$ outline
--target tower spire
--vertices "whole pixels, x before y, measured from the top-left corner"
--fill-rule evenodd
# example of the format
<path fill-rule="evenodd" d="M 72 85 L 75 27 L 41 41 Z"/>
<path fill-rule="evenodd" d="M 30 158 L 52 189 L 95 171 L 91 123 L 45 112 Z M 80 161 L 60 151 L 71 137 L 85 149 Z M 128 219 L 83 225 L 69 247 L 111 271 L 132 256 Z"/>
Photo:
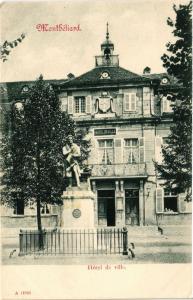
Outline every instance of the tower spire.
<path fill-rule="evenodd" d="M 101 45 L 101 54 L 100 56 L 96 56 L 96 66 L 118 66 L 119 64 L 118 55 L 113 55 L 114 47 L 114 45 L 112 41 L 110 40 L 109 35 L 109 24 L 107 21 L 106 26 L 106 36 L 105 40 Z"/>
<path fill-rule="evenodd" d="M 107 21 L 107 25 L 106 23 L 107 26 L 106 37 L 107 41 L 109 38 L 109 34 L 108 27 L 109 25 Z"/>

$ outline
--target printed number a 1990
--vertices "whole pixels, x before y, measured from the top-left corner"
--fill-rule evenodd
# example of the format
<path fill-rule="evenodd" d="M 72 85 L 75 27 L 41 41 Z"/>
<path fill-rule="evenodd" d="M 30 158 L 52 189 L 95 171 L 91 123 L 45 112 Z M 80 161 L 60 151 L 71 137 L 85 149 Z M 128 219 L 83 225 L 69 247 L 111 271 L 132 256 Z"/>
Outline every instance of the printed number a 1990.
<path fill-rule="evenodd" d="M 21 292 L 16 291 L 15 294 L 16 295 L 20 295 L 18 294 L 23 295 L 31 295 L 31 291 L 19 291 Z"/>

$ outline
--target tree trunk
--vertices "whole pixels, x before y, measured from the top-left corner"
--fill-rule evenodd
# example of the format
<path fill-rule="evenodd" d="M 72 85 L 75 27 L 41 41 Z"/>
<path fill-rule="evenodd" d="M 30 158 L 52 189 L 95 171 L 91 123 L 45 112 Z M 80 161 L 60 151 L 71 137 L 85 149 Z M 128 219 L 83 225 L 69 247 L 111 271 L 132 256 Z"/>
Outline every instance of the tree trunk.
<path fill-rule="evenodd" d="M 44 241 L 42 228 L 41 217 L 41 207 L 40 198 L 41 197 L 37 196 L 37 217 L 38 233 L 38 238 L 39 250 L 40 250 L 44 248 Z"/>
<path fill-rule="evenodd" d="M 39 196 L 37 196 L 37 219 L 38 231 L 42 231 L 41 215 L 41 205 Z"/>
<path fill-rule="evenodd" d="M 43 249 L 44 245 L 43 240 L 43 234 L 41 220 L 41 208 L 40 191 L 40 186 L 39 188 L 40 180 L 40 153 L 39 144 L 40 140 L 39 137 L 39 133 L 38 131 L 38 136 L 37 153 L 37 200 L 37 218 L 38 232 L 39 248 L 40 250 Z"/>

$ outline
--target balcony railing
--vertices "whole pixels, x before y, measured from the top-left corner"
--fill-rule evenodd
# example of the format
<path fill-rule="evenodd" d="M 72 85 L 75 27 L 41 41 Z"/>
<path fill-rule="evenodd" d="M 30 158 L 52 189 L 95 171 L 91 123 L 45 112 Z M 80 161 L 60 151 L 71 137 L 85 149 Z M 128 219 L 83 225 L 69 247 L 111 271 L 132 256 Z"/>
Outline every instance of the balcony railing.
<path fill-rule="evenodd" d="M 105 164 L 94 164 L 90 165 L 92 169 L 91 177 L 130 177 L 147 176 L 146 163 L 134 164 L 126 164 L 122 163 L 124 164 L 113 164 L 109 165 Z"/>
<path fill-rule="evenodd" d="M 118 66 L 119 64 L 119 60 L 118 55 L 113 55 L 108 58 L 110 59 L 106 59 L 105 56 L 95 56 L 96 64 L 96 66 Z"/>

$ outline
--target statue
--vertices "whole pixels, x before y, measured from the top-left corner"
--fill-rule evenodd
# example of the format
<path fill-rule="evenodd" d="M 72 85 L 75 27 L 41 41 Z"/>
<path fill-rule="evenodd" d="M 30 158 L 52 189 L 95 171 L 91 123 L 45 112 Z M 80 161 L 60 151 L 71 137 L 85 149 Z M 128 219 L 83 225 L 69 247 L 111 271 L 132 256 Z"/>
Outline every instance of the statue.
<path fill-rule="evenodd" d="M 80 177 L 81 173 L 79 164 L 77 158 L 81 156 L 80 148 L 77 144 L 73 143 L 73 139 L 72 135 L 69 135 L 68 138 L 68 144 L 63 147 L 63 154 L 65 157 L 66 167 L 65 172 L 66 170 L 66 176 L 70 178 L 72 183 L 73 172 L 74 173 L 76 181 L 77 186 L 80 187 Z"/>
<path fill-rule="evenodd" d="M 73 138 L 71 135 L 67 137 L 67 141 L 65 145 L 62 150 L 64 157 L 64 164 L 65 172 L 64 176 L 69 178 L 64 182 L 64 189 L 62 197 L 63 203 L 61 217 L 61 227 L 66 228 L 74 228 L 78 225 L 84 228 L 94 228 L 94 201 L 95 197 L 93 192 L 91 190 L 89 176 L 90 178 L 91 172 L 89 166 L 84 166 L 83 158 L 86 157 L 85 152 L 84 144 L 86 145 L 86 139 L 84 143 L 81 134 L 79 140 L 81 140 L 81 152 L 79 146 L 73 142 Z M 72 187 L 73 181 L 75 186 Z M 81 164 L 81 170 L 79 169 Z M 67 185 L 66 181 L 68 181 Z"/>

